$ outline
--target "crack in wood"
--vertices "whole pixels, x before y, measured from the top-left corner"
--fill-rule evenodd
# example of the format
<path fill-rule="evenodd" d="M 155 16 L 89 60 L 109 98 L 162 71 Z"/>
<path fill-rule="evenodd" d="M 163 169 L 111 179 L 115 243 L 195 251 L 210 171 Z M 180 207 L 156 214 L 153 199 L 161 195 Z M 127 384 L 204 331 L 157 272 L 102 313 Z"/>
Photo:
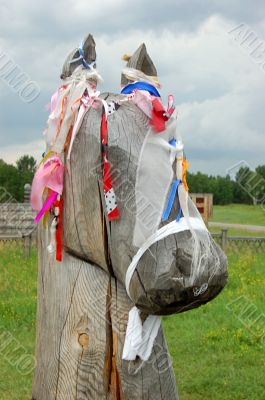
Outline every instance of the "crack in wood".
<path fill-rule="evenodd" d="M 108 348 L 106 353 L 105 368 L 108 384 L 108 395 L 112 396 L 112 400 L 122 400 L 121 396 L 120 383 L 120 379 L 118 370 L 117 366 L 118 346 L 118 333 L 113 330 L 111 313 L 112 297 L 112 292 L 111 281 L 110 279 L 108 288 L 107 299 L 106 315 L 107 331 L 107 346 Z"/>
<path fill-rule="evenodd" d="M 61 349 L 62 337 L 70 311 L 72 305 L 73 299 L 74 294 L 76 285 L 79 277 L 80 272 L 82 268 L 82 264 L 81 264 L 78 270 L 78 272 L 75 280 L 74 283 L 70 299 L 70 303 L 66 316 L 60 336 L 59 343 L 58 363 L 58 367 L 56 385 L 55 396 L 55 400 L 57 400 L 58 392 L 59 380 L 60 376 L 61 360 Z"/>
<path fill-rule="evenodd" d="M 79 370 L 81 363 L 84 352 L 84 348 L 83 348 L 78 361 L 76 376 L 76 400 L 78 400 L 78 384 Z"/>

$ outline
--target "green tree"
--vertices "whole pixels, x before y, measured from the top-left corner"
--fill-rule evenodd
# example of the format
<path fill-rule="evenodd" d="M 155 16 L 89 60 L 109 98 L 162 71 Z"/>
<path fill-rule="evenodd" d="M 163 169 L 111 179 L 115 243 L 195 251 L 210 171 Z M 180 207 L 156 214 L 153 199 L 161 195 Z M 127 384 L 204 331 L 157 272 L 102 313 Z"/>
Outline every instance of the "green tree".
<path fill-rule="evenodd" d="M 22 175 L 29 174 L 34 175 L 34 174 L 36 170 L 36 161 L 34 158 L 34 157 L 27 155 L 23 155 L 23 156 L 19 158 L 16 162 L 16 165 L 18 170 Z"/>
<path fill-rule="evenodd" d="M 260 175 L 265 179 L 265 165 L 261 165 L 257 167 L 256 168 L 256 172 Z"/>
<path fill-rule="evenodd" d="M 250 204 L 257 204 L 263 200 L 265 195 L 265 180 L 262 175 L 264 172 L 264 166 L 256 167 L 256 171 L 251 170 L 247 167 L 240 168 L 236 175 L 236 181 L 237 185 L 234 189 L 234 194 L 235 202 Z M 261 173 L 260 175 L 259 170 Z"/>
<path fill-rule="evenodd" d="M 214 204 L 218 204 L 222 205 L 229 204 L 233 203 L 234 198 L 233 193 L 233 184 L 229 176 L 224 177 L 220 176 L 216 176 L 218 177 L 213 177 L 214 185 L 212 192 L 213 192 L 214 200 Z"/>
<path fill-rule="evenodd" d="M 189 188 L 190 192 L 197 193 L 204 193 L 211 192 L 210 187 L 210 181 L 208 175 L 198 172 L 195 174 L 188 172 L 187 173 L 187 181 Z"/>
<path fill-rule="evenodd" d="M 31 184 L 36 168 L 36 163 L 35 159 L 31 156 L 26 155 L 19 158 L 16 163 L 16 166 L 8 164 L 2 160 L 0 160 L 0 202 L 18 201 L 21 202 L 23 201 L 24 193 L 24 186 L 26 182 Z"/>
<path fill-rule="evenodd" d="M 0 201 L 1 203 L 6 202 L 8 202 L 16 200 L 22 200 L 19 195 L 20 180 L 20 176 L 18 171 L 16 167 L 12 165 L 10 165 L 6 163 L 2 160 L 0 160 Z"/>
<path fill-rule="evenodd" d="M 213 193 L 214 204 L 228 204 L 232 203 L 234 199 L 233 188 L 234 184 L 231 180 L 229 176 L 224 177 L 218 176 L 217 177 L 213 176 L 209 176 L 198 171 L 196 174 L 188 172 L 187 175 L 187 180 L 190 192 L 193 193 Z"/>
<path fill-rule="evenodd" d="M 36 171 L 36 161 L 33 156 L 25 155 L 21 156 L 16 162 L 17 170 L 18 170 L 21 182 L 19 186 L 17 195 L 19 199 L 23 199 L 24 193 L 24 185 L 27 183 L 31 183 L 33 179 L 35 171 Z"/>

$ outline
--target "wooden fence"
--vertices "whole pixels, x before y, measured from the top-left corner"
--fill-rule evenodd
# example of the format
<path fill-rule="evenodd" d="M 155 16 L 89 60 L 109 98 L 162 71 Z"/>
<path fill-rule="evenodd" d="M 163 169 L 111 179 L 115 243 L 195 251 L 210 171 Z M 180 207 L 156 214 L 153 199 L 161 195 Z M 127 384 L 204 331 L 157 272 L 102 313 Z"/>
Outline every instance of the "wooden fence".
<path fill-rule="evenodd" d="M 18 245 L 22 244 L 23 248 L 23 252 L 25 257 L 30 257 L 31 255 L 32 246 L 36 246 L 36 229 L 34 229 L 30 232 L 25 234 L 18 235 L 20 234 L 14 235 L 0 235 L 0 244 L 14 245 Z"/>
<path fill-rule="evenodd" d="M 265 253 L 265 237 L 259 237 L 237 236 L 228 236 L 228 229 L 222 229 L 221 233 L 213 233 L 212 235 L 215 241 L 221 246 L 224 251 L 228 251 L 238 252 L 243 251 L 247 249 L 251 250 L 257 253 Z"/>
<path fill-rule="evenodd" d="M 223 229 L 220 233 L 212 233 L 213 238 L 221 247 L 225 251 L 232 251 L 236 253 L 248 249 L 256 253 L 265 253 L 265 237 L 229 236 L 227 229 Z M 31 253 L 32 246 L 36 246 L 36 229 L 34 229 L 30 232 L 25 234 L 17 235 L 4 235 L 0 234 L 0 244 L 5 242 L 11 244 L 22 243 L 25 257 L 30 257 Z"/>

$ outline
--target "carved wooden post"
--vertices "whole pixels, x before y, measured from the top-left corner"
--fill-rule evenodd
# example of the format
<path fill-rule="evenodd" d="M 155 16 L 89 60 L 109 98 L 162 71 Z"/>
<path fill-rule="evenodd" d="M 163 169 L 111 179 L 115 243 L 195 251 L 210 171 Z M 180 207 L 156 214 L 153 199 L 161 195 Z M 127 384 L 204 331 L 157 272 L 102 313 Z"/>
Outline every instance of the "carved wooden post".
<path fill-rule="evenodd" d="M 228 229 L 222 229 L 221 232 L 221 246 L 224 251 L 227 249 L 228 241 L 227 232 L 228 234 Z"/>
<path fill-rule="evenodd" d="M 30 203 L 30 197 L 31 185 L 28 183 L 24 185 L 24 203 L 28 203 L 26 204 Z"/>
<path fill-rule="evenodd" d="M 66 253 L 63 254 L 63 263 L 56 263 L 47 253 L 48 234 L 41 227 L 39 234 L 42 241 L 42 247 L 39 251 L 38 308 L 36 357 L 37 363 L 34 380 L 33 395 L 33 400 L 63 400 L 82 399 L 86 400 L 121 399 L 135 400 L 148 398 L 157 399 L 177 399 L 175 380 L 163 335 L 162 329 L 159 333 L 154 350 L 148 362 L 141 367 L 141 359 L 133 362 L 123 361 L 121 358 L 129 311 L 131 304 L 123 286 L 119 282 L 97 266 L 88 263 Z"/>
<path fill-rule="evenodd" d="M 55 255 L 48 252 L 47 247 L 50 242 L 50 231 L 40 224 L 38 234 L 39 264 L 36 357 L 37 362 L 33 386 L 33 400 L 148 400 L 178 400 L 173 370 L 161 326 L 155 339 L 151 355 L 144 363 L 138 357 L 133 361 L 122 360 L 122 355 L 129 312 L 133 305 L 137 306 L 143 321 L 147 315 L 162 315 L 185 311 L 205 303 L 220 292 L 226 281 L 226 259 L 217 245 L 215 254 L 219 259 L 224 272 L 220 279 L 218 274 L 206 285 L 204 275 L 200 276 L 193 287 L 184 288 L 185 278 L 190 276 L 193 251 L 190 231 L 186 229 L 174 235 L 169 235 L 151 245 L 138 262 L 130 283 L 131 302 L 125 288 L 125 279 L 128 268 L 138 248 L 133 245 L 133 232 L 136 221 L 136 175 L 139 156 L 150 125 L 150 119 L 132 102 L 120 95 L 105 93 L 99 97 L 109 104 L 117 105 L 117 110 L 108 116 L 108 158 L 120 215 L 120 220 L 109 221 L 105 212 L 103 186 L 101 125 L 104 108 L 100 99 L 97 107 L 89 107 L 74 142 L 70 159 L 65 160 L 63 226 L 63 262 L 55 262 Z M 130 59 L 128 66 L 138 69 L 146 75 L 156 75 L 156 70 L 143 44 Z M 89 34 L 85 41 L 85 57 L 88 62 L 95 60 L 95 42 Z M 75 50 L 69 55 L 61 76 L 70 77 L 72 72 L 68 62 L 77 55 Z M 178 215 L 179 205 L 175 201 L 171 211 L 173 220 Z M 206 261 L 210 264 L 212 260 L 209 256 Z"/>
<path fill-rule="evenodd" d="M 73 148 L 65 177 L 63 224 L 64 228 L 64 244 L 63 259 L 61 263 L 56 262 L 54 254 L 49 254 L 47 250 L 51 233 L 40 224 L 38 232 L 38 300 L 37 315 L 36 366 L 33 387 L 32 400 L 101 400 L 105 399 L 118 400 L 142 400 L 146 399 L 159 400 L 174 400 L 178 398 L 173 370 L 164 338 L 162 328 L 160 328 L 151 356 L 148 361 L 143 363 L 139 358 L 131 362 L 122 360 L 122 353 L 128 319 L 128 313 L 133 305 L 128 297 L 124 285 L 124 277 L 131 255 L 127 252 L 116 266 L 111 262 L 111 254 L 114 249 L 119 260 L 119 252 L 126 243 L 116 243 L 115 236 L 107 238 L 108 230 L 102 209 L 100 183 L 102 173 L 100 131 L 102 107 L 88 110 Z M 139 138 L 132 146 L 132 154 L 138 154 L 146 131 L 147 119 L 134 105 L 126 105 L 122 119 L 114 116 L 113 128 L 109 125 L 111 142 L 110 147 L 121 163 L 121 167 L 135 181 L 135 164 L 128 169 L 128 162 L 122 149 L 128 147 L 127 141 L 134 136 Z M 89 35 L 86 40 L 86 59 L 93 58 L 95 49 L 93 37 Z M 116 99 L 116 95 L 104 94 L 103 98 Z M 118 137 L 123 138 L 123 143 L 117 146 Z M 63 75 L 68 77 L 70 72 L 63 69 Z M 75 51 L 68 58 L 75 57 Z M 119 270 L 119 265 L 123 265 L 123 270 Z M 123 227 L 126 235 L 127 226 Z"/>
<path fill-rule="evenodd" d="M 28 235 L 23 236 L 24 253 L 25 258 L 26 257 L 30 257 L 31 252 L 32 240 L 32 234 Z"/>

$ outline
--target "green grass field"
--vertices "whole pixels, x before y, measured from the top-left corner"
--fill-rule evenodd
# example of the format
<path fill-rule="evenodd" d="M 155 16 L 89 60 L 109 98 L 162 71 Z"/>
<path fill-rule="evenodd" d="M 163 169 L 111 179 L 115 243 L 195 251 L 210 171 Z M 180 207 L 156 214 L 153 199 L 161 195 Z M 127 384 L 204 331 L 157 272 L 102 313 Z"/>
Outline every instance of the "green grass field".
<path fill-rule="evenodd" d="M 229 267 L 230 277 L 228 285 L 220 295 L 213 301 L 197 310 L 165 318 L 164 325 L 167 339 L 177 379 L 181 400 L 260 400 L 264 398 L 265 388 L 264 370 L 265 364 L 264 354 L 265 336 L 265 312 L 264 305 L 265 295 L 264 291 L 265 277 L 265 253 L 258 256 L 245 253 L 241 257 L 229 255 Z"/>
<path fill-rule="evenodd" d="M 181 400 L 262 400 L 265 392 L 264 366 L 264 319 L 253 323 L 253 321 L 264 313 L 265 254 L 255 256 L 247 253 L 240 256 L 229 255 L 230 280 L 226 288 L 214 301 L 198 309 L 185 313 L 164 318 L 163 322 L 177 380 Z M 36 253 L 29 259 L 23 259 L 21 248 L 0 247 L 0 313 L 1 317 L 0 334 L 0 400 L 29 400 L 31 396 L 32 373 L 23 376 L 24 371 L 17 363 L 18 358 L 26 355 L 30 356 L 34 354 L 36 298 Z M 7 338 L 21 346 L 12 353 Z M 248 312 L 242 312 L 249 306 L 253 313 L 251 317 Z"/>
<path fill-rule="evenodd" d="M 244 224 L 257 225 L 261 225 L 265 226 L 265 205 L 262 209 L 261 205 L 253 206 L 254 205 L 234 204 L 230 204 L 232 205 L 220 206 L 214 205 L 213 216 L 210 221 L 217 222 L 231 223 Z"/>

